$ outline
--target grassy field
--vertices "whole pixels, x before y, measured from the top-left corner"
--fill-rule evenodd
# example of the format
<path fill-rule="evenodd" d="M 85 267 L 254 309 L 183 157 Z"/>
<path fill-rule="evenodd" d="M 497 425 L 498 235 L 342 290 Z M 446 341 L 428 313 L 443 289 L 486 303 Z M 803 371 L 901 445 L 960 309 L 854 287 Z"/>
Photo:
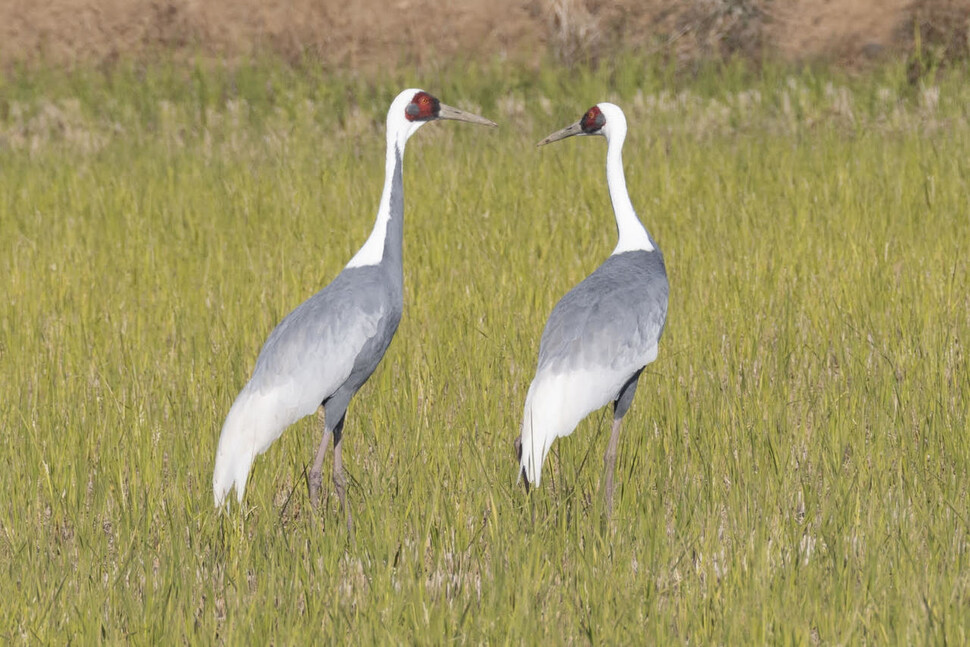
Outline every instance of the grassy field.
<path fill-rule="evenodd" d="M 970 640 L 970 439 L 967 434 L 970 322 L 970 90 L 959 73 L 913 89 L 895 67 L 850 80 L 832 72 L 722 69 L 686 81 L 629 60 L 615 70 L 530 72 L 475 66 L 385 77 L 379 84 L 266 65 L 226 71 L 168 67 L 43 72 L 0 79 L 0 589 L 0 635 L 5 643 L 320 643 L 961 644 Z M 312 418 L 294 425 L 255 465 L 244 510 L 221 516 L 212 510 L 211 471 L 220 425 L 274 323 L 339 271 L 370 232 L 383 178 L 383 113 L 398 89 L 415 85 L 501 123 L 495 131 L 450 122 L 428 125 L 411 141 L 406 158 L 405 315 L 383 365 L 351 404 L 344 437 L 356 534 L 349 536 L 332 493 L 320 510 L 309 508 L 305 473 L 319 437 Z M 575 139 L 537 151 L 533 143 L 606 98 L 625 107 L 631 128 L 624 157 L 634 205 L 666 254 L 672 301 L 658 359 L 644 374 L 620 444 L 614 523 L 605 521 L 600 480 L 610 414 L 596 413 L 554 447 L 541 489 L 528 496 L 516 482 L 512 449 L 545 318 L 558 298 L 606 257 L 615 243 L 601 140 Z"/>

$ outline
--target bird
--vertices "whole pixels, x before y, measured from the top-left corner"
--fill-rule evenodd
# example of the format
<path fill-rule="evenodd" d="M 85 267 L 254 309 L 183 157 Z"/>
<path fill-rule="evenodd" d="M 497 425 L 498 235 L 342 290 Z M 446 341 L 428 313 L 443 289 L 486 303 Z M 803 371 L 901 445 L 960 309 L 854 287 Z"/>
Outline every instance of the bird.
<path fill-rule="evenodd" d="M 347 503 L 341 451 L 345 415 L 351 399 L 376 369 L 398 328 L 403 308 L 402 246 L 404 205 L 402 165 L 406 142 L 420 127 L 431 121 L 449 119 L 496 127 L 494 121 L 441 103 L 437 98 L 422 89 L 406 89 L 390 103 L 386 121 L 386 176 L 375 222 L 369 237 L 332 282 L 291 311 L 270 333 L 257 358 L 252 376 L 235 398 L 222 427 L 215 458 L 213 474 L 213 492 L 216 509 L 229 505 L 226 499 L 233 486 L 241 506 L 254 457 L 266 451 L 290 424 L 316 412 L 324 432 L 308 477 L 311 505 L 315 506 L 322 483 L 322 466 L 331 437 L 334 446 L 333 481 L 350 529 L 353 521 Z"/>
<path fill-rule="evenodd" d="M 611 255 L 594 271 L 562 297 L 551 312 L 541 336 L 536 373 L 527 392 L 520 435 L 515 442 L 519 474 L 528 492 L 530 483 L 539 488 L 543 464 L 555 438 L 570 436 L 583 417 L 611 402 L 614 406 L 611 433 L 604 460 L 606 511 L 612 513 L 615 463 L 622 419 L 630 408 L 642 370 L 657 358 L 659 341 L 665 328 L 669 289 L 663 254 L 636 214 L 627 190 L 622 161 L 622 149 L 628 126 L 622 108 L 606 101 L 593 106 L 578 121 L 546 137 L 536 145 L 541 146 L 573 136 L 603 136 L 607 141 L 606 176 L 618 234 L 617 244 Z"/>

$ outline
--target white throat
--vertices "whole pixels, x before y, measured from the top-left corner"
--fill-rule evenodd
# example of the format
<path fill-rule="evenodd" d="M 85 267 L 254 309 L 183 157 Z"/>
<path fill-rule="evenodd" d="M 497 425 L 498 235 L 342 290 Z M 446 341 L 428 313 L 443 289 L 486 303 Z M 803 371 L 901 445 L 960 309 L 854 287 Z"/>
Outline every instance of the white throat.
<path fill-rule="evenodd" d="M 385 182 L 374 226 L 370 235 L 363 245 L 347 264 L 346 268 L 360 267 L 380 264 L 383 258 L 385 243 L 390 215 L 390 201 L 395 167 L 399 160 L 403 164 L 404 143 L 400 143 L 400 150 L 395 150 L 398 144 L 389 137 L 388 140 L 385 175 Z"/>
<path fill-rule="evenodd" d="M 412 89 L 401 92 L 392 103 L 388 112 L 386 129 L 387 135 L 385 177 L 385 182 L 373 230 L 363 245 L 344 268 L 360 267 L 380 264 L 383 259 L 388 226 L 391 216 L 391 196 L 395 172 L 398 164 L 402 165 L 407 140 L 424 122 L 411 122 L 406 120 L 404 109 L 410 99 L 419 90 Z"/>
<path fill-rule="evenodd" d="M 622 148 L 626 133 L 626 122 L 621 109 L 611 104 L 598 104 L 607 119 L 603 131 L 608 143 L 606 169 L 608 186 L 615 216 L 618 234 L 618 241 L 613 254 L 642 250 L 651 252 L 655 249 L 646 230 L 638 218 L 628 194 L 622 162 Z"/>

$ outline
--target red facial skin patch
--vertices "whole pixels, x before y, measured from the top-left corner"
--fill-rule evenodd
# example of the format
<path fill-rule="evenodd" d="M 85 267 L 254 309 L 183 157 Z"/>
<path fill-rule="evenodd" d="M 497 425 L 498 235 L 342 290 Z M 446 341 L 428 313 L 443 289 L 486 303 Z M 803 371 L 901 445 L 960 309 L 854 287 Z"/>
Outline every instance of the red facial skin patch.
<path fill-rule="evenodd" d="M 593 133 L 599 130 L 605 125 L 606 121 L 605 117 L 597 106 L 594 106 L 587 111 L 581 120 L 580 124 L 583 132 L 587 134 Z"/>
<path fill-rule="evenodd" d="M 427 93 L 422 91 L 415 94 L 411 101 L 407 106 L 405 110 L 405 116 L 410 121 L 425 121 L 436 118 L 441 107 L 438 99 Z"/>

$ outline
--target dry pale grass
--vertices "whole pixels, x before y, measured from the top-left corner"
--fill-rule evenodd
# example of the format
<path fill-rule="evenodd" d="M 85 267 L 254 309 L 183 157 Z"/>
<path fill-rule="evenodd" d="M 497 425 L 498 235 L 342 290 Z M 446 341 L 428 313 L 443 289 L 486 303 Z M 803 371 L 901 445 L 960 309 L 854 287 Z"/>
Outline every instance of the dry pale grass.
<path fill-rule="evenodd" d="M 950 61 L 966 59 L 970 54 L 970 3 L 965 0 L 915 0 L 908 6 L 912 17 L 911 25 L 904 25 L 897 37 L 907 45 L 907 49 L 912 52 L 910 63 L 910 75 L 922 76 L 929 68 L 945 64 Z"/>
<path fill-rule="evenodd" d="M 786 59 L 813 57 L 852 59 L 861 56 L 873 56 L 899 43 L 899 30 L 903 24 L 911 24 L 910 0 L 790 0 L 771 4 L 773 43 Z"/>
<path fill-rule="evenodd" d="M 475 102 L 503 127 L 491 131 L 431 124 L 408 145 L 405 314 L 387 358 L 353 403 L 345 440 L 356 531 L 348 538 L 333 495 L 319 510 L 309 507 L 304 474 L 318 437 L 311 419 L 295 425 L 255 464 L 244 514 L 214 515 L 209 483 L 219 426 L 267 334 L 285 313 L 337 273 L 370 230 L 382 177 L 383 99 L 394 95 L 388 80 L 354 111 L 345 98 L 357 83 L 268 64 L 244 70 L 200 69 L 193 84 L 173 82 L 167 68 L 78 75 L 71 85 L 25 84 L 0 102 L 0 465 L 0 644 L 392 644 L 929 645 L 969 643 L 970 443 L 966 402 L 970 400 L 970 230 L 966 226 L 970 89 L 955 73 L 913 92 L 895 75 L 780 74 L 699 76 L 677 84 L 579 72 L 582 95 L 614 99 L 628 114 L 627 175 L 640 216 L 663 246 L 674 291 L 660 357 L 643 380 L 621 441 L 616 524 L 603 523 L 600 478 L 610 411 L 593 414 L 551 453 L 548 483 L 527 497 L 515 479 L 512 447 L 545 316 L 558 298 L 612 250 L 616 235 L 602 169 L 604 143 L 588 140 L 537 151 L 531 144 L 583 111 L 570 71 L 549 65 L 537 84 L 503 85 L 509 70 L 447 71 L 433 82 L 447 102 Z"/>
<path fill-rule="evenodd" d="M 337 66 L 355 68 L 411 62 L 428 62 L 434 57 L 461 53 L 472 56 L 543 50 L 541 20 L 522 2 L 503 0 L 482 3 L 472 0 L 438 3 L 425 0 L 366 0 L 352 3 L 311 0 L 51 0 L 39 2 L 15 0 L 0 4 L 0 57 L 4 62 L 42 60 L 65 64 L 81 60 L 109 61 L 123 55 L 143 56 L 162 50 L 231 58 L 248 56 L 268 51 L 293 61 L 309 56 Z"/>
<path fill-rule="evenodd" d="M 361 0 L 351 3 L 328 0 L 8 0 L 0 4 L 0 64 L 7 65 L 42 61 L 59 65 L 110 62 L 122 56 L 148 59 L 160 52 L 186 57 L 212 57 L 230 61 L 268 52 L 294 62 L 309 58 L 335 68 L 374 70 L 405 64 L 434 64 L 447 57 L 473 59 L 502 57 L 521 62 L 535 62 L 551 53 L 566 62 L 608 57 L 620 51 L 660 52 L 679 62 L 738 55 L 757 59 L 770 52 L 790 61 L 821 58 L 853 61 L 896 50 L 912 50 L 914 23 L 925 25 L 928 37 L 934 37 L 942 17 L 958 14 L 963 0 L 641 0 L 542 0 L 535 2 L 512 0 L 433 2 L 429 0 Z M 947 22 L 951 53 L 966 52 L 967 24 Z"/>

